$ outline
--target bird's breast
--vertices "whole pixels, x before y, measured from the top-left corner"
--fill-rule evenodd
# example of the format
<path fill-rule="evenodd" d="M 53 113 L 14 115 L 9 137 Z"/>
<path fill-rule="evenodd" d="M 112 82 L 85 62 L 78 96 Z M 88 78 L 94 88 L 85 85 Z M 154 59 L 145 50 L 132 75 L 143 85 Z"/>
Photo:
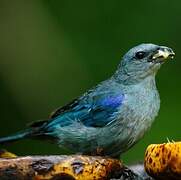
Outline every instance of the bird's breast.
<path fill-rule="evenodd" d="M 128 96 L 127 97 L 127 103 L 125 104 L 128 113 L 124 117 L 128 124 L 127 126 L 130 130 L 131 128 L 131 136 L 135 139 L 132 141 L 136 142 L 141 138 L 142 138 L 145 133 L 151 126 L 154 120 L 158 113 L 160 106 L 160 100 L 158 92 L 156 88 L 157 87 L 147 88 L 143 88 L 145 87 L 141 88 L 143 89 L 139 88 L 138 91 L 132 92 L 132 94 Z"/>

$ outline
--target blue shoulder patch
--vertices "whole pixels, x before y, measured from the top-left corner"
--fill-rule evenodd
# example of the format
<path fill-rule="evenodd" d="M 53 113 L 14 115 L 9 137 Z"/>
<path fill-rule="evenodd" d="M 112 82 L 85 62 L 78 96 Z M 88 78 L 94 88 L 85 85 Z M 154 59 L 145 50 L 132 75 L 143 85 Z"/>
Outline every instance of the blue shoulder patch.
<path fill-rule="evenodd" d="M 125 96 L 122 94 L 121 94 L 117 96 L 112 96 L 104 97 L 106 98 L 102 100 L 101 103 L 102 106 L 110 107 L 115 108 L 122 105 L 123 101 Z"/>
<path fill-rule="evenodd" d="M 117 109 L 119 106 L 120 108 L 123 103 L 125 98 L 124 94 L 115 95 L 114 93 L 114 95 L 110 95 L 102 97 L 101 97 L 94 102 L 94 105 L 89 112 L 86 117 L 86 118 L 81 119 L 81 121 L 84 125 L 94 127 L 101 127 L 105 126 L 115 119 L 116 118 L 114 114 L 116 113 L 118 109 Z"/>

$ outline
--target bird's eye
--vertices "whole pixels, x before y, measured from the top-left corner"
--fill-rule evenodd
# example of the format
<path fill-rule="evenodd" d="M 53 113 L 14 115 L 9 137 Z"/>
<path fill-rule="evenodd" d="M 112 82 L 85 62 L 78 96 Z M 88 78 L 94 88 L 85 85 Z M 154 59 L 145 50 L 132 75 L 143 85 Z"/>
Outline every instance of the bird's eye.
<path fill-rule="evenodd" d="M 141 51 L 140 51 L 136 53 L 135 56 L 137 59 L 141 59 L 145 57 L 145 52 Z"/>

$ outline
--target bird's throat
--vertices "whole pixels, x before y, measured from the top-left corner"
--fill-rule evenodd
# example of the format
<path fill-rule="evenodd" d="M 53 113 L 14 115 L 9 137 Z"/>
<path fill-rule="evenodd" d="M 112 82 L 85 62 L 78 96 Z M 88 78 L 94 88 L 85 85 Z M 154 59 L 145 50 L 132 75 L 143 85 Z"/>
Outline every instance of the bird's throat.
<path fill-rule="evenodd" d="M 155 76 L 157 72 L 152 71 L 150 74 L 146 74 L 142 72 L 129 73 L 127 72 L 123 69 L 118 69 L 113 76 L 114 80 L 119 83 L 125 85 L 133 85 L 138 84 L 144 82 L 148 83 L 148 84 L 152 82 L 152 81 L 155 82 Z"/>

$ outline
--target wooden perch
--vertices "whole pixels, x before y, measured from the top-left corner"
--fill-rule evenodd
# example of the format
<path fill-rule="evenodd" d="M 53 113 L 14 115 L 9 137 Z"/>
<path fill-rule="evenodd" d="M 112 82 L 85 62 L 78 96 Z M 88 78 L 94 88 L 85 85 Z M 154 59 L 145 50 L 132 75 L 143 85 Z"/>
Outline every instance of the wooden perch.
<path fill-rule="evenodd" d="M 135 180 L 151 180 L 144 170 L 143 164 L 139 164 L 133 165 L 128 168 L 122 165 L 121 161 L 114 159 L 104 157 L 96 156 L 89 156 L 73 155 L 67 156 L 63 155 L 57 156 L 34 156 L 18 157 L 14 154 L 5 150 L 0 150 L 0 179 L 7 180 L 12 180 L 16 179 L 21 180 L 26 179 L 24 180 L 31 179 L 39 180 L 46 179 L 44 180 L 50 179 L 77 180 L 82 179 L 88 180 L 97 179 L 102 180 L 107 179 Z"/>
<path fill-rule="evenodd" d="M 78 179 L 80 180 L 107 179 L 115 178 L 126 169 L 119 160 L 100 157 L 83 156 L 77 155 L 73 155 L 69 156 L 32 156 L 20 157 L 8 159 L 0 159 L 0 175 L 1 179 L 6 180 L 16 179 L 20 180 L 27 179 L 25 180 L 32 179 L 38 180 L 57 179 L 62 179 L 73 180 Z"/>
<path fill-rule="evenodd" d="M 145 160 L 144 164 L 137 164 L 129 167 L 129 169 L 122 164 L 119 160 L 106 157 L 94 156 L 68 155 L 70 156 L 61 155 L 59 156 L 32 156 L 18 157 L 14 154 L 3 150 L 0 151 L 0 180 L 27 180 L 31 179 L 36 180 L 97 180 L 107 180 L 111 179 L 116 180 L 149 180 L 154 179 L 147 175 L 149 174 L 156 179 L 170 180 L 172 179 L 177 180 L 181 180 L 181 142 L 175 142 L 173 143 L 156 144 L 148 146 L 147 150 L 145 154 Z M 145 168 L 148 173 L 145 172 Z"/>

